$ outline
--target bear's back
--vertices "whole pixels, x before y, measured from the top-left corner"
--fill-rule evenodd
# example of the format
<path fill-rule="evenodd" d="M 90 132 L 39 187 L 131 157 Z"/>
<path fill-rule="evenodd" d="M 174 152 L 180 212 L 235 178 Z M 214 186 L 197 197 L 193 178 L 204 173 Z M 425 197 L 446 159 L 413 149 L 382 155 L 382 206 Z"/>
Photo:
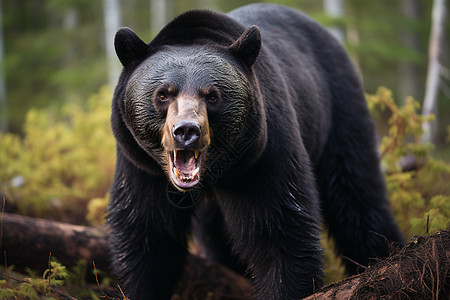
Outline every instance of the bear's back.
<path fill-rule="evenodd" d="M 318 23 L 309 17 L 299 11 L 283 6 L 272 4 L 252 4 L 241 7 L 226 14 L 245 26 L 257 25 L 261 31 L 263 42 L 265 45 L 273 49 L 282 42 L 281 44 L 292 46 L 296 49 L 300 49 L 304 51 L 312 51 L 316 45 L 338 48 L 340 47 L 332 37 L 330 42 L 330 34 Z"/>
<path fill-rule="evenodd" d="M 287 105 L 294 109 L 299 126 L 302 130 L 303 141 L 313 162 L 320 158 L 322 150 L 326 142 L 330 126 L 329 122 L 334 106 L 344 100 L 347 107 L 352 102 L 360 102 L 359 96 L 355 99 L 342 99 L 336 96 L 344 82 L 355 82 L 354 88 L 358 90 L 358 77 L 350 60 L 344 49 L 334 37 L 319 23 L 302 13 L 287 7 L 273 4 L 251 4 L 229 12 L 228 16 L 245 26 L 257 25 L 261 30 L 262 50 L 264 59 L 256 62 L 255 69 L 259 80 L 264 82 L 261 86 L 264 94 L 270 95 L 274 87 L 287 89 L 289 101 L 283 101 L 283 106 Z M 278 110 L 279 102 L 278 97 L 266 97 L 269 110 Z M 279 115 L 285 116 L 287 112 L 283 111 Z M 274 75 L 267 78 L 270 73 Z M 356 92 L 361 94 L 361 90 Z"/>

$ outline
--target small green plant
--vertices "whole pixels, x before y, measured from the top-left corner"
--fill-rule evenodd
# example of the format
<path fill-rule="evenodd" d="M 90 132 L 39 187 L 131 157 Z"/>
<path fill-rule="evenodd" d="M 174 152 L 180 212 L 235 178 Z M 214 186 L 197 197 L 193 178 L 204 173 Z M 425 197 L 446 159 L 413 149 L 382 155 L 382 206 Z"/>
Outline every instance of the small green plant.
<path fill-rule="evenodd" d="M 13 299 L 15 295 L 15 293 L 13 289 L 9 288 L 6 280 L 0 280 L 0 299 Z"/>
<path fill-rule="evenodd" d="M 69 276 L 66 268 L 59 263 L 53 261 L 49 263 L 49 267 L 40 278 L 33 270 L 27 270 L 27 275 L 25 276 L 17 275 L 15 272 L 13 277 L 11 270 L 6 270 L 2 276 L 8 279 L 0 280 L 0 299 L 45 299 L 49 300 L 58 299 L 57 297 L 54 297 L 55 293 L 54 289 L 59 286 L 63 286 L 65 279 Z"/>
<path fill-rule="evenodd" d="M 48 286 L 59 286 L 63 285 L 64 281 L 68 276 L 69 275 L 67 271 L 65 266 L 62 265 L 58 262 L 50 262 L 49 264 L 49 268 L 44 271 L 43 278 L 44 279 L 48 281 Z"/>
<path fill-rule="evenodd" d="M 52 260 L 48 268 L 44 272 L 42 276 L 32 270 L 26 270 L 26 275 L 14 272 L 13 267 L 6 269 L 0 267 L 0 299 L 14 299 L 18 300 L 33 299 L 44 299 L 48 300 L 65 299 L 99 299 L 106 298 L 120 300 L 117 298 L 113 298 L 106 295 L 116 288 L 111 288 L 113 280 L 101 271 L 88 266 L 87 261 L 81 260 L 74 266 L 69 269 L 57 262 Z M 86 282 L 86 275 L 91 271 L 100 274 L 101 280 L 95 284 Z"/>

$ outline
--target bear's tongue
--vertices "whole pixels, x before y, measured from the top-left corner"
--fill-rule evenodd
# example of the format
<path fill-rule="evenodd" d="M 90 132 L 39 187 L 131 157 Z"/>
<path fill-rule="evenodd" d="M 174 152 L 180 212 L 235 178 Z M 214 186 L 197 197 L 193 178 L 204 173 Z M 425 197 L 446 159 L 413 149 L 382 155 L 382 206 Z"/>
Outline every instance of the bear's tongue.
<path fill-rule="evenodd" d="M 196 181 L 199 172 L 199 168 L 197 165 L 197 160 L 199 155 L 199 151 L 183 150 L 174 150 L 173 153 L 173 171 L 176 177 L 177 181 L 184 183 L 190 183 Z"/>
<path fill-rule="evenodd" d="M 196 161 L 194 151 L 184 150 L 177 150 L 179 151 L 174 151 L 174 165 L 178 170 L 179 171 L 187 174 L 189 173 L 196 168 Z"/>

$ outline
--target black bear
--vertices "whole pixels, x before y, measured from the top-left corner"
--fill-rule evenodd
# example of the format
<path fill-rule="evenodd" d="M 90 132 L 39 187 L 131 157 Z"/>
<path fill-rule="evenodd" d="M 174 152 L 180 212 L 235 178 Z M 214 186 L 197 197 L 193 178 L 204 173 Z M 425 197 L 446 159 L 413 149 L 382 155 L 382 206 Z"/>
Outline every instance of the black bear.
<path fill-rule="evenodd" d="M 322 253 L 319 234 L 322 220 L 336 244 L 337 252 L 351 259 L 344 262 L 349 273 L 357 273 L 358 264 L 367 265 L 371 258 L 388 256 L 389 242 L 402 244 L 402 237 L 390 211 L 377 155 L 374 128 L 365 101 L 360 81 L 346 53 L 336 40 L 320 25 L 299 12 L 284 7 L 266 4 L 244 6 L 227 14 L 204 10 L 190 11 L 174 19 L 147 45 L 131 29 L 123 28 L 116 33 L 115 47 L 123 69 L 113 97 L 111 122 L 117 145 L 117 161 L 107 220 L 111 230 L 110 239 L 114 266 L 126 296 L 132 299 L 169 299 L 188 255 L 187 237 L 192 229 L 209 257 L 247 275 L 258 299 L 298 299 L 311 293 L 322 284 Z"/>

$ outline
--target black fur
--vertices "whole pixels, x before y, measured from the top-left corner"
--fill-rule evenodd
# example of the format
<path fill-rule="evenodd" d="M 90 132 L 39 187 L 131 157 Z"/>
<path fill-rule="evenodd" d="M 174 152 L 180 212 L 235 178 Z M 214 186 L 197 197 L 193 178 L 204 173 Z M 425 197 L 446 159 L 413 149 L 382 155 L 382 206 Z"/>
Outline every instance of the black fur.
<path fill-rule="evenodd" d="M 402 243 L 402 238 L 390 212 L 376 150 L 374 128 L 367 109 L 359 78 L 342 47 L 318 24 L 300 13 L 283 7 L 265 4 L 247 6 L 225 14 L 208 11 L 192 11 L 182 15 L 165 27 L 156 38 L 147 45 L 128 29 L 121 29 L 116 36 L 116 51 L 124 67 L 113 97 L 111 122 L 117 142 L 117 163 L 109 210 L 108 223 L 112 230 L 110 239 L 114 266 L 121 279 L 121 286 L 128 298 L 135 299 L 169 299 L 186 258 L 186 236 L 192 225 L 191 220 L 197 209 L 194 231 L 210 257 L 239 271 L 246 269 L 258 299 L 297 299 L 310 294 L 322 284 L 322 255 L 319 238 L 322 217 L 340 253 L 365 266 L 371 258 L 387 256 L 388 252 L 386 241 Z M 162 130 L 165 122 L 166 106 L 153 98 L 159 87 L 169 82 L 177 92 L 195 97 L 207 85 L 218 90 L 217 101 L 208 104 L 208 117 L 212 135 L 199 188 L 207 200 L 199 207 L 176 208 L 167 191 L 173 189 L 166 173 L 165 149 L 161 146 Z M 357 266 L 348 260 L 344 260 L 347 270 L 351 273 L 357 272 Z"/>

